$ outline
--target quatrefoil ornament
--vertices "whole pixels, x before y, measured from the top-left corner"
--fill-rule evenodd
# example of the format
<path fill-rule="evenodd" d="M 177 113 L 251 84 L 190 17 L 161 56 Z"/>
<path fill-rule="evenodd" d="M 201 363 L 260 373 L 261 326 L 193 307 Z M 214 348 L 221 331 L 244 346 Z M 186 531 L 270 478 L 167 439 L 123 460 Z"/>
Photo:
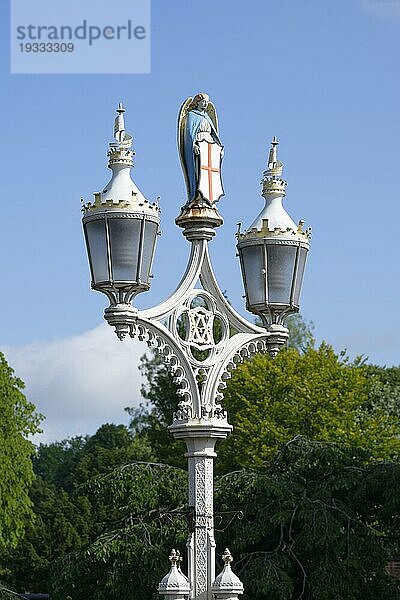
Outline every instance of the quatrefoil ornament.
<path fill-rule="evenodd" d="M 192 345 L 200 350 L 211 349 L 215 344 L 213 328 L 214 322 L 214 315 L 211 311 L 199 306 L 189 309 L 187 312 L 189 322 L 188 343 Z"/>
<path fill-rule="evenodd" d="M 193 290 L 175 313 L 176 327 L 176 333 L 190 358 L 198 362 L 206 363 L 220 351 L 224 346 L 229 336 L 229 324 L 226 318 L 218 309 L 212 296 L 203 290 Z M 207 351 L 200 360 L 198 352 Z"/>

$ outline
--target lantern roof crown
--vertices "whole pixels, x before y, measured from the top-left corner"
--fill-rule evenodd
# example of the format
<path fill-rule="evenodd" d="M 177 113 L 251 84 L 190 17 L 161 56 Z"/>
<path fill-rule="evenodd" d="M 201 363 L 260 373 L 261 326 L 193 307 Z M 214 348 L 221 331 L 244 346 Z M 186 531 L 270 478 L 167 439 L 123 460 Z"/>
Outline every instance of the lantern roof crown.
<path fill-rule="evenodd" d="M 265 197 L 269 195 L 276 195 L 285 196 L 286 181 L 281 178 L 283 170 L 283 163 L 277 159 L 277 146 L 279 145 L 279 141 L 275 135 L 271 142 L 271 146 L 268 159 L 267 168 L 263 173 L 262 183 L 263 187 L 263 196 Z"/>
<path fill-rule="evenodd" d="M 283 199 L 286 194 L 286 181 L 281 178 L 283 170 L 283 163 L 277 158 L 277 148 L 279 141 L 275 135 L 271 142 L 271 146 L 268 159 L 267 168 L 263 173 L 262 183 L 262 195 L 265 200 L 265 206 L 245 232 L 239 230 L 237 234 L 238 239 L 259 237 L 263 238 L 268 237 L 287 237 L 304 241 L 308 240 L 310 236 L 310 230 L 303 231 L 304 221 L 299 221 L 297 226 L 290 216 L 284 208 L 282 204 Z"/>
<path fill-rule="evenodd" d="M 145 212 L 157 217 L 159 214 L 159 208 L 157 202 L 150 203 L 145 197 L 133 181 L 131 177 L 131 170 L 133 166 L 133 156 L 136 154 L 132 148 L 133 137 L 126 130 L 124 117 L 125 109 L 120 102 L 116 110 L 117 114 L 114 121 L 114 140 L 109 143 L 109 148 L 107 154 L 109 159 L 108 166 L 112 171 L 112 175 L 110 180 L 101 192 L 94 193 L 94 202 L 89 202 L 83 205 L 82 209 L 85 214 L 111 209 Z"/>

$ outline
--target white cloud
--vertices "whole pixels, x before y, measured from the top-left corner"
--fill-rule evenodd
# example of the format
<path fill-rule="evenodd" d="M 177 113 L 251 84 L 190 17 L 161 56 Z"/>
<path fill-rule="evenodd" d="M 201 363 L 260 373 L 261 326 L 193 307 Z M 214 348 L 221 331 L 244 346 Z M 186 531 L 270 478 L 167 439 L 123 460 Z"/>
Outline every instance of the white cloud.
<path fill-rule="evenodd" d="M 147 351 L 146 345 L 131 339 L 120 342 L 110 328 L 104 324 L 90 331 L 75 337 L 47 342 L 40 342 L 18 347 L 7 347 L 2 349 L 8 362 L 15 372 L 26 384 L 26 396 L 46 418 L 42 426 L 45 433 L 34 438 L 35 443 L 59 440 L 71 436 L 92 433 L 104 422 L 128 422 L 124 410 L 125 406 L 136 406 L 141 402 L 140 389 L 142 378 L 138 368 L 140 356 Z"/>
<path fill-rule="evenodd" d="M 368 12 L 378 16 L 385 18 L 400 17 L 400 0 L 360 0 L 360 4 L 362 8 Z"/>

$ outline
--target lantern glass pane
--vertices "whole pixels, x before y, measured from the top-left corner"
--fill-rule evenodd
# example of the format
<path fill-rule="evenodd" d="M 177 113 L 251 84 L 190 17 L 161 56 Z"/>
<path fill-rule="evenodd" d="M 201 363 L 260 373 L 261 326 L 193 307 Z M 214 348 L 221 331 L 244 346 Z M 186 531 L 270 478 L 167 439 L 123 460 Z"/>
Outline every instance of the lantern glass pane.
<path fill-rule="evenodd" d="M 145 232 L 143 244 L 142 259 L 140 270 L 140 281 L 144 283 L 148 283 L 156 238 L 158 228 L 158 224 L 154 222 L 150 221 L 145 221 Z"/>
<path fill-rule="evenodd" d="M 110 239 L 112 273 L 114 281 L 137 281 L 137 269 L 140 239 L 141 220 L 129 218 L 111 218 L 108 220 Z"/>
<path fill-rule="evenodd" d="M 290 304 L 292 283 L 297 247 L 295 246 L 279 244 L 267 244 L 267 268 L 268 290 L 268 303 Z"/>
<path fill-rule="evenodd" d="M 263 245 L 256 245 L 242 248 L 242 254 L 245 285 L 245 289 L 247 297 L 247 301 L 249 305 L 264 304 L 266 300 L 265 295 L 265 281 Z"/>
<path fill-rule="evenodd" d="M 86 230 L 87 246 L 88 254 L 92 273 L 93 283 L 97 283 L 107 281 L 110 279 L 108 266 L 108 258 L 106 236 L 105 221 L 102 219 L 87 222 L 85 225 Z"/>
<path fill-rule="evenodd" d="M 294 289 L 293 300 L 294 304 L 298 306 L 299 304 L 301 290 L 306 261 L 307 253 L 307 248 L 299 248 L 299 256 L 298 265 L 295 282 Z"/>

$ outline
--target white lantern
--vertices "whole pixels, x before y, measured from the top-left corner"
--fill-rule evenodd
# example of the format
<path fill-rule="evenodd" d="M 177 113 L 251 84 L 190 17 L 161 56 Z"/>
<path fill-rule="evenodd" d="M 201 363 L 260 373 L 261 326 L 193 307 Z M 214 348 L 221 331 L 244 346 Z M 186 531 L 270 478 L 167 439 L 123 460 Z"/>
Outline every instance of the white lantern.
<path fill-rule="evenodd" d="M 284 319 L 288 314 L 299 311 L 300 296 L 307 255 L 309 248 L 310 231 L 303 231 L 303 220 L 296 226 L 281 204 L 285 193 L 286 182 L 281 177 L 283 166 L 277 159 L 276 150 L 279 141 L 274 137 L 269 157 L 268 169 L 264 173 L 262 182 L 265 207 L 245 233 L 239 231 L 237 245 L 246 296 L 246 306 L 249 311 L 260 316 L 265 324 L 283 324 Z"/>
<path fill-rule="evenodd" d="M 109 158 L 109 167 L 112 171 L 112 178 L 103 191 L 94 195 L 94 202 L 85 204 L 83 208 L 83 225 L 91 274 L 91 284 L 93 289 L 103 292 L 110 298 L 112 304 L 129 303 L 136 294 L 149 289 L 150 285 L 151 270 L 157 234 L 159 230 L 159 209 L 156 203 L 150 204 L 131 179 L 130 173 L 133 163 L 132 137 L 126 132 L 123 115 L 124 109 L 119 105 L 114 131 L 116 142 L 111 143 L 108 154 Z"/>

